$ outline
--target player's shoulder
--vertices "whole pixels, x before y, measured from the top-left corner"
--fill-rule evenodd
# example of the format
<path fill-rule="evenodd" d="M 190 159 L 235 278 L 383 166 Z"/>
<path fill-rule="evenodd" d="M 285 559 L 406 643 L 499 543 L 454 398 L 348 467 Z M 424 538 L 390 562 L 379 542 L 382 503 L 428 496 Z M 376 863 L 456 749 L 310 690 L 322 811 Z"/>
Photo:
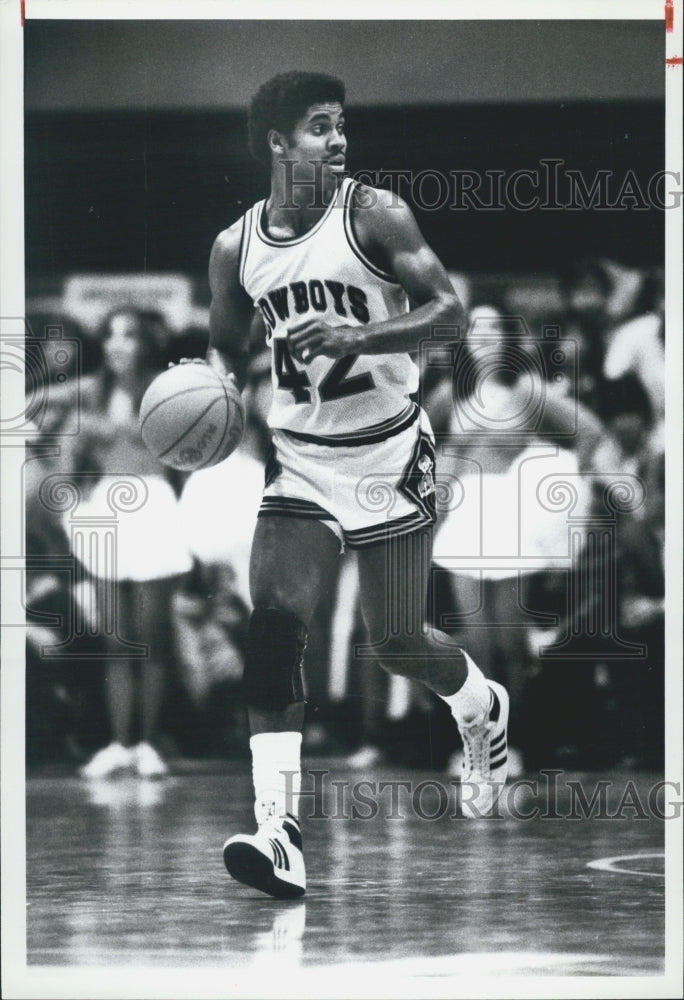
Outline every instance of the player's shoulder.
<path fill-rule="evenodd" d="M 209 261 L 209 280 L 213 295 L 227 293 L 238 284 L 238 278 L 242 248 L 245 217 L 243 216 L 230 226 L 223 230 L 216 236 L 212 248 Z"/>
<path fill-rule="evenodd" d="M 361 182 L 355 182 L 351 194 L 351 205 L 354 210 L 367 210 L 381 216 L 390 211 L 400 214 L 410 213 L 411 211 L 408 205 L 397 193 L 387 189 L 368 185 Z"/>
<path fill-rule="evenodd" d="M 359 239 L 372 243 L 378 240 L 384 241 L 391 235 L 398 237 L 416 227 L 412 211 L 404 200 L 395 192 L 382 188 L 356 183 L 352 191 L 351 200 L 351 215 L 354 231 Z"/>
<path fill-rule="evenodd" d="M 243 216 L 226 229 L 219 232 L 215 238 L 212 250 L 212 256 L 220 259 L 225 263 L 232 257 L 238 258 L 242 241 L 245 221 L 245 217 Z"/>

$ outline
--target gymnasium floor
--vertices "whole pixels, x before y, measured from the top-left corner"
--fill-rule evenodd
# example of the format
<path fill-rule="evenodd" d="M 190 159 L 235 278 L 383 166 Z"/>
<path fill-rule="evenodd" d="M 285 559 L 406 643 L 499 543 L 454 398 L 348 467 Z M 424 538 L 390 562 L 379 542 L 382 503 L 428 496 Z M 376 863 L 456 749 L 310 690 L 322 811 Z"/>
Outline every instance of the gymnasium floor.
<path fill-rule="evenodd" d="M 664 968 L 664 826 L 648 809 L 648 791 L 657 780 L 644 774 L 560 774 L 555 808 L 548 807 L 544 779 L 537 797 L 524 788 L 503 806 L 501 818 L 473 822 L 454 817 L 456 790 L 444 775 L 377 768 L 374 774 L 349 771 L 342 761 L 309 762 L 309 767 L 331 772 L 321 778 L 325 793 L 301 812 L 327 814 L 304 821 L 309 889 L 303 901 L 276 902 L 230 880 L 222 866 L 221 847 L 228 833 L 251 830 L 251 789 L 246 767 L 225 763 L 201 767 L 179 764 L 173 777 L 157 783 L 124 778 L 89 784 L 71 775 L 38 773 L 27 779 L 27 960 L 30 967 L 75 967 L 96 983 L 121 969 L 222 969 L 237 977 L 250 970 L 288 976 L 324 973 L 333 995 L 336 982 L 346 996 L 356 974 L 382 973 L 382 980 L 429 976 L 434 985 L 453 976 L 660 977 Z M 589 799 L 599 780 L 611 780 L 606 818 L 572 818 L 567 781 L 580 778 Z M 401 790 L 393 807 L 387 787 L 383 794 L 353 783 L 365 779 L 443 782 L 449 805 L 434 784 L 424 786 L 419 796 Z M 631 776 L 646 819 L 623 805 L 622 817 L 614 815 Z M 510 809 L 529 814 L 535 805 L 559 818 L 513 818 Z M 353 804 L 364 816 L 376 810 L 372 819 L 348 818 Z"/>

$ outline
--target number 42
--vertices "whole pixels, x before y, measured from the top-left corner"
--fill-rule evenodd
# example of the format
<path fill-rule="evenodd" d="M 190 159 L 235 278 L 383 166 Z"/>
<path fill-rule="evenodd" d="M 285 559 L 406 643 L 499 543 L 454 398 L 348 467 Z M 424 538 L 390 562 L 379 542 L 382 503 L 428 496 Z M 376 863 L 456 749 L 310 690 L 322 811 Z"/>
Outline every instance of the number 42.
<path fill-rule="evenodd" d="M 361 393 L 373 389 L 375 385 L 371 372 L 364 372 L 348 377 L 350 371 L 359 356 L 354 354 L 341 358 L 334 363 L 319 385 L 318 390 L 321 401 L 325 402 Z M 276 339 L 274 343 L 275 353 L 275 369 L 279 387 L 292 392 L 296 403 L 311 403 L 310 389 L 311 383 L 305 370 L 298 369 L 295 365 L 284 339 Z"/>

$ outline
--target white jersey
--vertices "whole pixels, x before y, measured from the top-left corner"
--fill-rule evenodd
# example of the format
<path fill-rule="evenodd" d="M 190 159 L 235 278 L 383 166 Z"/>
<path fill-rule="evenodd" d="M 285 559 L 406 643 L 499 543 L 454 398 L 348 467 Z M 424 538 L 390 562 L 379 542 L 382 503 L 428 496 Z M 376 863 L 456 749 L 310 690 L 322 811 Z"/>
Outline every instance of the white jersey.
<path fill-rule="evenodd" d="M 355 182 L 345 177 L 338 193 L 316 224 L 302 236 L 284 241 L 271 238 L 265 230 L 265 201 L 258 202 L 244 215 L 239 280 L 262 314 L 273 353 L 273 401 L 268 419 L 269 425 L 311 440 L 338 444 L 367 442 L 380 439 L 415 420 L 417 409 L 410 396 L 418 389 L 418 369 L 407 353 L 352 355 L 338 359 L 318 356 L 305 366 L 295 362 L 289 353 L 286 340 L 288 328 L 316 316 L 331 326 L 361 326 L 407 312 L 408 299 L 400 283 L 365 258 L 352 233 L 350 209 Z"/>

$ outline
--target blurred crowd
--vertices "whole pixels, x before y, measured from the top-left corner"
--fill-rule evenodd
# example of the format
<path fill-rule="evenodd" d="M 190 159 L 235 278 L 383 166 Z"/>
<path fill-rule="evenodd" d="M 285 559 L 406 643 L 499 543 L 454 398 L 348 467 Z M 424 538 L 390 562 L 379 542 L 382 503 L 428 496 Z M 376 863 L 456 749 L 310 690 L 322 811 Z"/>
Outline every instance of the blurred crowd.
<path fill-rule="evenodd" d="M 532 282 L 522 303 L 518 280 L 470 279 L 466 289 L 470 329 L 421 353 L 421 402 L 431 418 L 438 445 L 438 518 L 429 611 L 433 623 L 459 637 L 488 676 L 504 681 L 512 696 L 512 774 L 543 766 L 660 767 L 664 755 L 664 287 L 662 270 L 628 269 L 611 260 L 581 261 L 552 282 Z M 246 717 L 240 684 L 249 611 L 248 562 L 269 439 L 266 421 L 271 391 L 269 355 L 257 320 L 245 397 L 248 424 L 239 450 L 214 468 L 187 474 L 165 468 L 148 453 L 140 439 L 137 413 L 145 388 L 169 363 L 205 355 L 209 332 L 201 326 L 172 331 L 161 312 L 129 303 L 116 306 L 92 332 L 66 317 L 29 316 L 27 337 L 26 588 L 27 619 L 27 755 L 29 763 L 69 762 L 87 778 L 133 770 L 143 777 L 161 777 L 177 757 L 222 758 L 246 753 Z M 382 761 L 456 772 L 459 737 L 447 709 L 425 689 L 381 672 L 364 643 L 353 554 L 348 552 L 320 602 L 306 652 L 307 722 L 304 739 L 307 753 L 341 754 L 358 768 Z"/>

